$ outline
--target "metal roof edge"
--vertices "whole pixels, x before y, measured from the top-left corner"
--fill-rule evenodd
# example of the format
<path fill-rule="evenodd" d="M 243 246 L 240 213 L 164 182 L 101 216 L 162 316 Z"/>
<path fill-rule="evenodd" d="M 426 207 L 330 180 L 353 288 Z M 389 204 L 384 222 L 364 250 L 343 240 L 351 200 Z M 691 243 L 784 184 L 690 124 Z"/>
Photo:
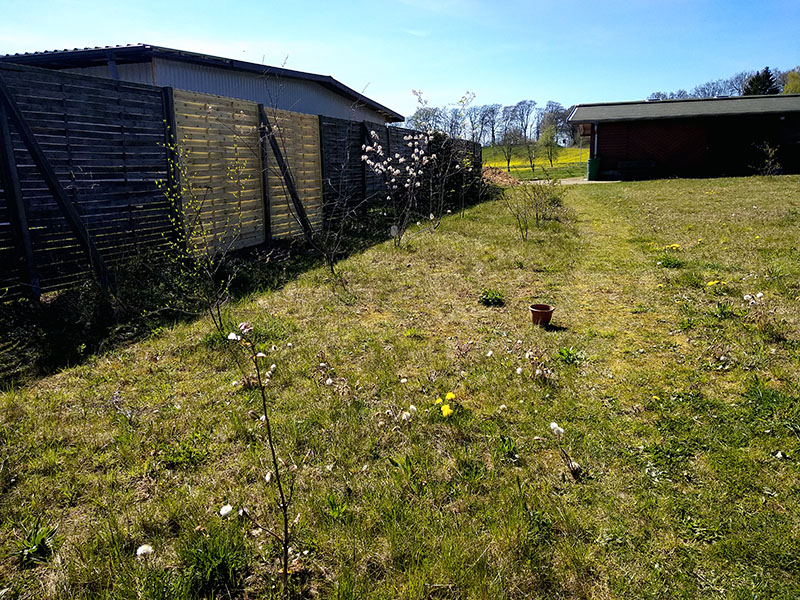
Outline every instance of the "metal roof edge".
<path fill-rule="evenodd" d="M 350 88 L 330 76 L 311 73 L 276 67 L 199 53 L 146 44 L 128 44 L 130 45 L 98 47 L 58 51 L 50 51 L 5 55 L 0 56 L 0 61 L 33 66 L 48 63 L 68 67 L 70 62 L 76 62 L 82 60 L 105 60 L 111 52 L 116 60 L 122 62 L 140 57 L 163 58 L 184 62 L 278 77 L 284 77 L 314 82 L 382 114 L 390 122 L 400 122 L 405 120 L 404 116 Z"/>
<path fill-rule="evenodd" d="M 715 113 L 710 112 L 694 114 L 667 114 L 602 117 L 574 119 L 579 109 L 594 109 L 613 108 L 629 106 L 636 107 L 674 105 L 686 105 L 696 103 L 725 103 L 728 107 L 737 102 L 762 102 L 766 99 L 784 102 L 791 99 L 800 99 L 800 94 L 776 94 L 774 95 L 759 95 L 727 97 L 682 99 L 647 101 L 636 101 L 582 104 L 576 105 L 567 120 L 574 123 L 586 122 L 658 120 L 678 118 L 692 118 L 722 116 L 731 116 L 753 114 L 773 114 L 787 111 L 784 107 L 761 111 L 746 110 Z M 791 109 L 787 112 L 796 112 Z"/>

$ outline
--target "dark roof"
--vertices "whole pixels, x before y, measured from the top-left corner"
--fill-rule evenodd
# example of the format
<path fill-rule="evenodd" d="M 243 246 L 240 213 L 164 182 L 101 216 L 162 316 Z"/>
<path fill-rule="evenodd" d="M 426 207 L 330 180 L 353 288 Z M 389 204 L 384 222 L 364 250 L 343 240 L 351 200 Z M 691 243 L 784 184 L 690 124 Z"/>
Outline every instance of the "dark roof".
<path fill-rule="evenodd" d="M 746 96 L 700 99 L 668 100 L 655 100 L 632 102 L 585 104 L 579 105 L 574 108 L 568 120 L 574 123 L 642 120 L 762 114 L 781 114 L 789 112 L 800 112 L 800 94 L 786 94 L 788 95 Z"/>
<path fill-rule="evenodd" d="M 122 46 L 110 46 L 79 49 L 81 48 L 25 53 L 0 55 L 0 62 L 9 62 L 52 69 L 61 69 L 105 65 L 111 56 L 117 64 L 137 63 L 156 58 L 164 58 L 184 62 L 265 75 L 303 80 L 317 83 L 349 99 L 360 103 L 383 115 L 391 122 L 404 121 L 403 116 L 346 86 L 332 77 L 242 61 L 146 44 L 131 44 Z"/>

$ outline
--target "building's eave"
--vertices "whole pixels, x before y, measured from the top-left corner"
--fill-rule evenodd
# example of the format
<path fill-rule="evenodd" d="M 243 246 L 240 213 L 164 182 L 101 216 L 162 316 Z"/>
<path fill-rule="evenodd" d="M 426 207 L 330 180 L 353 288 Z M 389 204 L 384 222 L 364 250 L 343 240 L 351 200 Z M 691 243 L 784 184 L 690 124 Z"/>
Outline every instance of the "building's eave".
<path fill-rule="evenodd" d="M 113 46 L 2 55 L 0 61 L 40 67 L 60 69 L 90 66 L 105 65 L 111 58 L 117 64 L 124 64 L 159 58 L 280 78 L 297 79 L 316 83 L 338 94 L 375 111 L 382 115 L 390 122 L 400 122 L 405 119 L 402 115 L 378 103 L 343 84 L 332 77 L 253 63 L 192 52 L 145 44 Z"/>

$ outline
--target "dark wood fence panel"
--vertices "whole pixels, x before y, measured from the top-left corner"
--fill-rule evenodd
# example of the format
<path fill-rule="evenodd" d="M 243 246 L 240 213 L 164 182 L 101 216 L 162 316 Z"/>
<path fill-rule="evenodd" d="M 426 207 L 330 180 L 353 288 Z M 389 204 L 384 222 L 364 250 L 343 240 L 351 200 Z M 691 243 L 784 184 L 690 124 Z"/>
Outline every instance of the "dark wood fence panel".
<path fill-rule="evenodd" d="M 338 219 L 350 209 L 359 205 L 364 197 L 364 166 L 361 159 L 363 139 L 361 122 L 344 120 L 320 115 L 320 137 L 322 161 L 323 193 L 324 216 L 326 220 Z"/>
<path fill-rule="evenodd" d="M 0 180 L 0 302 L 7 298 L 16 297 L 24 293 L 24 289 L 21 283 L 20 256 L 14 242 L 14 239 L 6 197 L 2 182 Z"/>
<path fill-rule="evenodd" d="M 0 74 L 55 173 L 104 259 L 111 263 L 147 247 L 163 247 L 171 237 L 170 206 L 157 182 L 167 181 L 167 158 L 165 144 L 164 108 L 161 91 L 157 88 L 11 65 L 1 65 Z M 16 129 L 12 125 L 11 136 L 36 263 L 41 277 L 43 291 L 55 290 L 85 278 L 90 271 L 89 261 L 48 189 Z M 0 255 L 14 244 L 0 211 Z M 3 260 L 3 280 L 7 271 Z"/>
<path fill-rule="evenodd" d="M 391 156 L 397 165 L 398 156 L 407 161 L 413 152 L 413 142 L 404 138 L 420 133 L 413 130 L 397 127 L 389 127 L 378 123 L 349 121 L 320 116 L 320 121 L 326 218 L 331 218 L 336 210 L 343 212 L 342 207 L 346 206 L 353 207 L 359 205 L 380 205 L 386 201 L 386 182 L 361 160 L 364 151 L 361 146 L 373 146 L 377 143 L 381 145 L 385 157 Z M 377 136 L 377 141 L 372 135 L 373 130 Z"/>

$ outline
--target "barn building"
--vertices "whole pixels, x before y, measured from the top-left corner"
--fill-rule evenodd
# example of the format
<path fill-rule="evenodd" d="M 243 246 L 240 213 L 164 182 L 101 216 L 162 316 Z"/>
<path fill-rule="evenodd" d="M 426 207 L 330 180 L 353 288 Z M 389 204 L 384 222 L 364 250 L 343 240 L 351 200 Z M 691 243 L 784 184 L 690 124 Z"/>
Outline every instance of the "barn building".
<path fill-rule="evenodd" d="M 780 166 L 777 172 L 800 173 L 800 94 L 730 97 L 721 98 L 589 104 L 575 106 L 568 121 L 577 124 L 582 135 L 591 137 L 589 171 L 589 179 L 644 179 L 668 177 L 703 177 L 743 175 L 757 173 L 764 167 L 768 152 L 774 150 L 773 160 Z"/>
<path fill-rule="evenodd" d="M 268 107 L 295 112 L 359 121 L 382 123 L 402 122 L 403 116 L 348 87 L 331 77 L 145 44 L 134 45 L 26 53 L 0 56 L 0 61 L 133 82 L 242 99 L 263 104 Z"/>

